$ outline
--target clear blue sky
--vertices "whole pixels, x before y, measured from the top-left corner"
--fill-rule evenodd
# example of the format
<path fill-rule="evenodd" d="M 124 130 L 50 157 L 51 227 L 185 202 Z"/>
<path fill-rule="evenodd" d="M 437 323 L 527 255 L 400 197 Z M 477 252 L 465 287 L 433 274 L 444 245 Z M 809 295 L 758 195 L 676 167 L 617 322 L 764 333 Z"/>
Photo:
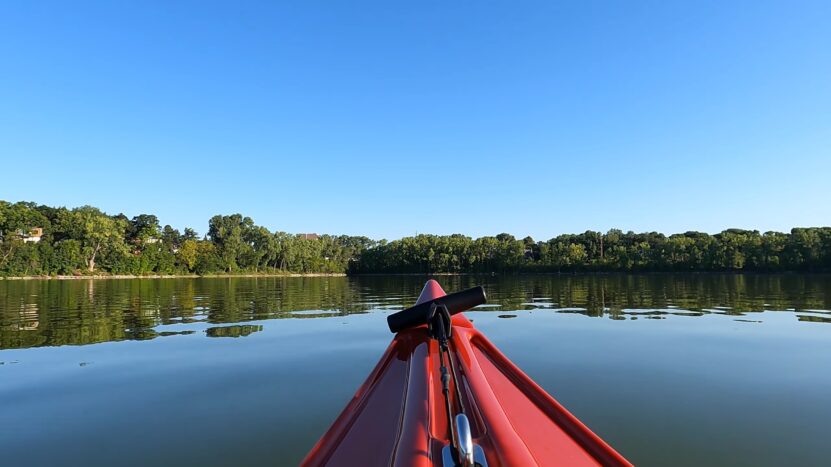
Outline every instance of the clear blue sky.
<path fill-rule="evenodd" d="M 210 215 L 240 212 L 275 231 L 360 234 L 391 239 L 416 233 L 461 233 L 476 236 L 506 232 L 545 240 L 559 233 L 606 229 L 715 232 L 731 227 L 766 230 L 831 224 L 831 2 L 689 2 L 404 2 L 387 0 L 375 2 L 67 2 L 1 2 L 0 12 L 0 199 L 68 206 L 91 204 L 113 214 L 157 213 L 161 222 L 205 232 Z"/>

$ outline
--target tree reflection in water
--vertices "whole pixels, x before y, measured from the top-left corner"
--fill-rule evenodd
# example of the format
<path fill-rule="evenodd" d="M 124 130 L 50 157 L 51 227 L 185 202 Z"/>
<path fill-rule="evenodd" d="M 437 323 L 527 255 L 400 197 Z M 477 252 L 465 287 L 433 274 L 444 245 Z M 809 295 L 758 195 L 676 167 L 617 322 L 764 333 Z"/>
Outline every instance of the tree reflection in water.
<path fill-rule="evenodd" d="M 289 318 L 295 319 L 328 318 L 367 312 L 386 313 L 412 304 L 424 283 L 425 276 L 358 276 L 354 277 L 147 279 L 124 280 L 0 281 L 0 349 L 66 345 L 80 345 L 111 341 L 151 339 L 162 336 L 190 334 L 195 330 L 158 330 L 159 326 L 207 322 L 221 324 Z M 642 318 L 658 319 L 672 315 L 691 317 L 716 314 L 732 316 L 742 316 L 767 310 L 792 312 L 802 322 L 831 323 L 831 275 L 699 274 L 601 274 L 592 275 L 446 276 L 439 278 L 445 289 L 451 291 L 481 284 L 488 290 L 489 303 L 478 310 L 502 313 L 524 310 L 576 313 L 619 320 Z M 210 337 L 225 336 L 242 337 L 262 329 L 258 326 L 210 327 L 204 334 Z"/>

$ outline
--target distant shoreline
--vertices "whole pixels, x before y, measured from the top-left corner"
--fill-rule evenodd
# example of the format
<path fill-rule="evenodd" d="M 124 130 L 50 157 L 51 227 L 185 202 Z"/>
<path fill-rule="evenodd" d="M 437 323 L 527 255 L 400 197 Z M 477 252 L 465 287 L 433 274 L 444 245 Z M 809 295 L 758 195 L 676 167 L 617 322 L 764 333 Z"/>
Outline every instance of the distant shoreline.
<path fill-rule="evenodd" d="M 516 276 L 574 276 L 595 275 L 599 276 L 622 275 L 828 275 L 831 271 L 819 270 L 821 271 L 581 271 L 559 272 L 519 272 L 513 273 L 481 272 L 429 273 L 355 273 L 351 274 L 343 273 L 251 273 L 229 274 L 209 274 L 205 275 L 189 274 L 159 275 L 109 275 L 105 274 L 93 275 L 22 276 L 0 276 L 0 281 L 67 280 L 115 280 L 138 279 L 174 279 L 227 278 L 291 278 L 314 277 L 378 277 L 382 276 L 413 277 L 483 276 L 497 277 Z"/>
<path fill-rule="evenodd" d="M 67 275 L 45 276 L 12 276 L 6 277 L 0 276 L 0 280 L 28 281 L 31 280 L 82 280 L 87 279 L 98 280 L 121 279 L 173 279 L 196 278 L 246 278 L 289 277 L 343 277 L 348 274 L 342 273 L 264 273 L 260 274 L 254 273 L 244 273 L 242 274 L 215 274 L 205 275 L 187 274 L 165 275 Z"/>

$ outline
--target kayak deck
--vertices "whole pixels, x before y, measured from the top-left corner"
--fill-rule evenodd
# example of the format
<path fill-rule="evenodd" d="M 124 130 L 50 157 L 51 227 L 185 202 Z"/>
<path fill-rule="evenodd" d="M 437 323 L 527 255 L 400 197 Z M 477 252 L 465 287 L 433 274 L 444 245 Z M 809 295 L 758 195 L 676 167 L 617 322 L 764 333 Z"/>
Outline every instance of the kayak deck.
<path fill-rule="evenodd" d="M 473 442 L 483 449 L 489 466 L 582 465 L 630 465 L 624 458 L 593 433 L 513 364 L 462 315 L 452 317 L 452 356 L 458 370 L 458 382 L 471 427 Z M 305 459 L 303 465 L 442 466 L 442 450 L 448 443 L 449 429 L 444 410 L 439 368 L 438 342 L 430 337 L 422 326 L 398 333 L 373 371 L 338 418 Z M 418 302 L 433 300 L 445 294 L 436 282 L 429 281 Z"/>

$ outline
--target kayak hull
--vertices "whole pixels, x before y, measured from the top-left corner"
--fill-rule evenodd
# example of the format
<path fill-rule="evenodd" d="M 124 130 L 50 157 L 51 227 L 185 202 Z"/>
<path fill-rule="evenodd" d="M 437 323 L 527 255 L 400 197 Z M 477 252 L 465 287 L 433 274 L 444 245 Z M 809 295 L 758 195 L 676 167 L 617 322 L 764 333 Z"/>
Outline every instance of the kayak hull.
<path fill-rule="evenodd" d="M 622 457 L 543 390 L 509 360 L 462 314 L 453 316 L 452 351 L 463 402 L 470 422 L 473 442 L 483 449 L 489 466 L 548 466 L 631 465 Z M 328 431 L 314 447 L 303 462 L 303 466 L 442 466 L 442 448 L 448 444 L 449 434 L 439 374 L 438 343 L 428 336 L 424 325 L 397 334 L 370 375 Z M 436 281 L 428 281 L 418 303 L 443 296 L 444 292 Z"/>

